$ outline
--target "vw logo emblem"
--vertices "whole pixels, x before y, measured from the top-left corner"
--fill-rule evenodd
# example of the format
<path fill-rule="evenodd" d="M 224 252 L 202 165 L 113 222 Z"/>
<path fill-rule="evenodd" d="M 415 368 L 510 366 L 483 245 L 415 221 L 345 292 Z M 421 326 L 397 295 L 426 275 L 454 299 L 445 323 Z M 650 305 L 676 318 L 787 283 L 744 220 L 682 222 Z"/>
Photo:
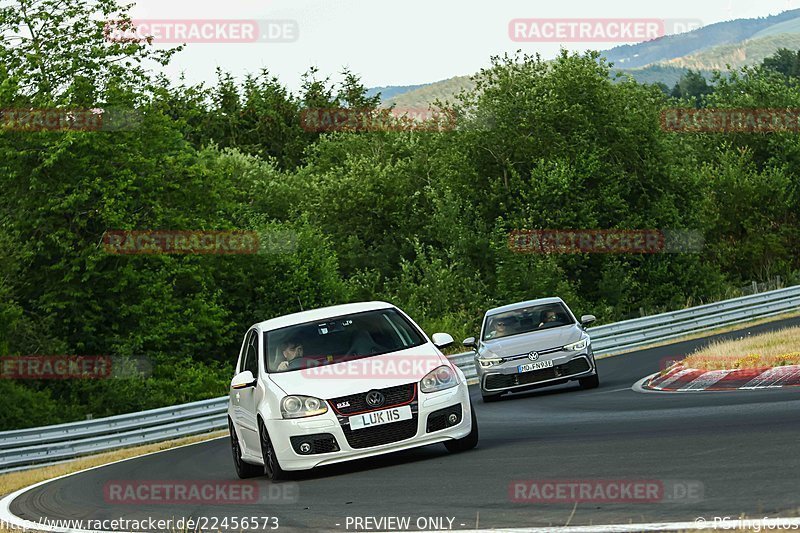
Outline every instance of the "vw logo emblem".
<path fill-rule="evenodd" d="M 534 351 L 535 352 L 530 352 L 528 355 L 529 360 L 534 361 L 538 359 L 539 357 L 539 353 Z"/>
<path fill-rule="evenodd" d="M 385 401 L 385 397 L 381 392 L 377 391 L 372 391 L 367 394 L 365 399 L 367 404 L 372 407 L 379 407 L 383 405 Z"/>

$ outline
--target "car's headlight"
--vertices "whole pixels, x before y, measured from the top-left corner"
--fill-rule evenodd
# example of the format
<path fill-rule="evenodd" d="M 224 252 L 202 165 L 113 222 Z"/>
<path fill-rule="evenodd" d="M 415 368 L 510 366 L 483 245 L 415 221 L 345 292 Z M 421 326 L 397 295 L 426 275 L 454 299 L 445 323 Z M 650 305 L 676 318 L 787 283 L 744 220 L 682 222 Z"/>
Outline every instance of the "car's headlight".
<path fill-rule="evenodd" d="M 323 400 L 313 397 L 297 395 L 285 396 L 281 402 L 281 414 L 284 419 L 289 419 L 306 417 L 318 415 L 325 413 L 329 409 Z"/>
<path fill-rule="evenodd" d="M 562 350 L 569 351 L 579 351 L 584 349 L 588 346 L 590 342 L 590 338 L 587 336 L 582 338 L 578 341 L 574 343 L 564 346 Z"/>
<path fill-rule="evenodd" d="M 458 377 L 454 370 L 449 365 L 442 365 L 425 375 L 420 382 L 420 390 L 425 393 L 429 393 L 444 390 L 458 385 Z"/>
<path fill-rule="evenodd" d="M 477 361 L 482 368 L 486 368 L 500 364 L 505 360 L 487 348 L 481 355 L 476 358 Z"/>
<path fill-rule="evenodd" d="M 503 359 L 498 357 L 487 357 L 483 358 L 479 357 L 477 360 L 482 368 L 488 368 L 499 364 L 503 362 Z"/>

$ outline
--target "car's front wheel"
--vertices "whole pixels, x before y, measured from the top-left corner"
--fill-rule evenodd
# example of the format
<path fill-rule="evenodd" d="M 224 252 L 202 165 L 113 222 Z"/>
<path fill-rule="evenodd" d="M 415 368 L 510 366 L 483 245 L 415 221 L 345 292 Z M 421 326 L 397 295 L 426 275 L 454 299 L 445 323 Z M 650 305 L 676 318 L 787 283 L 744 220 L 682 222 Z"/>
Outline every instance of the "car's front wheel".
<path fill-rule="evenodd" d="M 264 462 L 264 473 L 269 480 L 276 481 L 287 478 L 287 473 L 281 467 L 270 438 L 263 421 L 259 419 L 259 431 L 262 454 Z"/>
<path fill-rule="evenodd" d="M 468 435 L 460 439 L 446 441 L 444 444 L 448 451 L 454 453 L 463 452 L 475 448 L 478 442 L 479 436 L 477 421 L 474 409 L 470 407 L 471 415 L 471 430 Z"/>
<path fill-rule="evenodd" d="M 242 460 L 241 455 L 241 448 L 232 423 L 229 418 L 229 429 L 231 441 L 232 453 L 237 476 L 241 479 L 245 479 L 263 475 L 263 469 L 259 466 L 248 463 Z"/>

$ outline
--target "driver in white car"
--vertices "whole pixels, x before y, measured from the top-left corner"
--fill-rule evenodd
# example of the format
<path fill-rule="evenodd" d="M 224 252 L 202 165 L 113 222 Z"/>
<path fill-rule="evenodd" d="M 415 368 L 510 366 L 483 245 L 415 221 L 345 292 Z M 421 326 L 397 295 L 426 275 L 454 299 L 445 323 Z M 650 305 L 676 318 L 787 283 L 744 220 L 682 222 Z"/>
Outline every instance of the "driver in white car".
<path fill-rule="evenodd" d="M 303 356 L 303 345 L 294 339 L 289 339 L 282 344 L 281 353 L 284 359 L 284 360 L 279 363 L 277 367 L 277 371 L 281 372 L 289 369 L 289 366 L 292 361 Z"/>

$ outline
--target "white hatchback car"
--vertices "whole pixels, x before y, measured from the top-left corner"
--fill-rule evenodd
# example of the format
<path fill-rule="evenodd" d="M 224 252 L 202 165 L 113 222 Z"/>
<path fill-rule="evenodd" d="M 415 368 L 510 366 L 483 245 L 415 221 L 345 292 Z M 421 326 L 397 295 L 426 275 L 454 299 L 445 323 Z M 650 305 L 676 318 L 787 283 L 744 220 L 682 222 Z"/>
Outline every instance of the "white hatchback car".
<path fill-rule="evenodd" d="M 242 478 L 265 475 L 271 479 L 280 479 L 289 471 L 300 470 L 442 442 L 452 452 L 469 450 L 477 445 L 478 429 L 464 374 L 438 350 L 453 343 L 451 335 L 437 332 L 430 340 L 412 319 L 393 305 L 381 301 L 340 305 L 278 317 L 252 326 L 245 336 L 230 389 L 228 413 L 233 458 L 238 476 Z"/>

